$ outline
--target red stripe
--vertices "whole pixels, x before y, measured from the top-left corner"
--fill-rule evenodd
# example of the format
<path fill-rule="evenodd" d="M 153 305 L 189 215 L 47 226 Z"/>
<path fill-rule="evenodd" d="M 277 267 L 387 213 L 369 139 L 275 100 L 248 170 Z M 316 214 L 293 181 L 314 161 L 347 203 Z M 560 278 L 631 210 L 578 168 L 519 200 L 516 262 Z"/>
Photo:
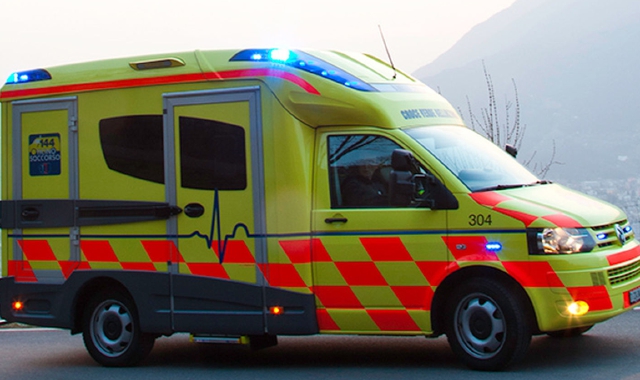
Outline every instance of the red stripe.
<path fill-rule="evenodd" d="M 617 253 L 607 257 L 607 259 L 610 265 L 615 265 L 637 258 L 640 254 L 640 246 L 637 246 L 629 250 Z"/>
<path fill-rule="evenodd" d="M 584 287 L 566 287 L 575 302 L 581 300 L 587 302 L 589 306 L 589 311 L 596 311 L 609 310 L 613 308 L 612 302 L 605 286 L 588 286 Z"/>
<path fill-rule="evenodd" d="M 325 308 L 362 308 L 362 305 L 349 286 L 315 286 L 313 290 L 318 299 Z"/>
<path fill-rule="evenodd" d="M 376 266 L 374 262 L 336 262 L 335 264 L 338 269 L 349 286 L 388 286 L 388 284 Z"/>
<path fill-rule="evenodd" d="M 29 262 L 21 260 L 8 260 L 8 276 L 13 276 L 16 282 L 37 282 L 37 279 L 29 263 Z"/>
<path fill-rule="evenodd" d="M 367 310 L 368 314 L 381 331 L 420 331 L 420 329 L 406 310 Z"/>
<path fill-rule="evenodd" d="M 457 261 L 498 261 L 497 253 L 486 250 L 487 239 L 483 236 L 443 236 L 442 238 L 446 245 Z"/>
<path fill-rule="evenodd" d="M 272 263 L 268 264 L 261 264 L 259 265 L 263 273 L 267 279 L 270 286 L 281 287 L 307 287 L 306 283 L 303 280 L 293 264 L 283 264 Z"/>
<path fill-rule="evenodd" d="M 304 240 L 298 240 L 278 241 L 281 247 L 291 262 L 292 263 L 302 264 L 306 264 L 310 263 L 311 255 L 311 240 L 306 239 Z"/>
<path fill-rule="evenodd" d="M 333 260 L 327 251 L 320 239 L 314 238 L 316 239 L 312 239 L 312 256 L 313 262 L 333 262 Z"/>
<path fill-rule="evenodd" d="M 234 79 L 247 78 L 262 76 L 267 77 L 277 77 L 293 83 L 304 89 L 308 93 L 319 95 L 319 91 L 309 83 L 303 79 L 293 74 L 283 70 L 273 69 L 249 69 L 245 70 L 235 70 L 219 72 L 186 74 L 147 78 L 128 79 L 98 82 L 74 84 L 40 88 L 13 90 L 7 90 L 0 92 L 0 99 L 27 97 L 100 90 L 115 89 L 182 83 L 203 82 L 209 80 Z"/>
<path fill-rule="evenodd" d="M 485 206 L 494 207 L 502 202 L 512 199 L 508 197 L 496 192 L 479 192 L 477 193 L 473 193 L 469 194 L 472 199 L 477 203 Z"/>
<path fill-rule="evenodd" d="M 365 249 L 373 261 L 377 262 L 386 261 L 414 261 L 399 237 L 392 237 L 390 238 L 360 238 L 360 240 Z"/>
<path fill-rule="evenodd" d="M 88 262 L 117 262 L 119 261 L 113 249 L 108 241 L 92 241 L 82 240 L 80 246 Z"/>
<path fill-rule="evenodd" d="M 522 262 L 515 262 L 502 262 L 503 265 L 508 273 L 520 283 L 523 287 L 564 287 L 564 285 L 549 263 L 545 262 L 530 262 L 526 261 Z"/>
<path fill-rule="evenodd" d="M 334 330 L 332 331 L 340 330 L 340 328 L 333 319 L 330 315 L 326 309 L 317 309 L 316 312 L 317 319 L 319 330 Z"/>
<path fill-rule="evenodd" d="M 227 243 L 223 260 L 224 260 L 224 264 L 232 263 L 239 264 L 251 264 L 255 263 L 255 260 L 249 249 L 246 244 L 243 240 L 228 240 Z M 218 245 L 218 241 L 212 241 L 212 248 L 219 258 Z"/>
<path fill-rule="evenodd" d="M 431 303 L 434 293 L 430 286 L 391 286 L 392 289 L 405 308 L 410 309 L 417 309 L 430 310 Z"/>
<path fill-rule="evenodd" d="M 18 243 L 27 259 L 27 260 L 32 261 L 57 261 L 57 259 L 49 244 L 47 240 L 18 240 Z"/>
<path fill-rule="evenodd" d="M 186 263 L 189 269 L 193 275 L 205 276 L 209 277 L 229 279 L 230 278 L 228 274 L 224 268 L 222 264 L 216 263 Z"/>
<path fill-rule="evenodd" d="M 416 264 L 431 286 L 437 286 L 441 283 L 448 273 L 459 269 L 459 265 L 455 262 L 450 263 L 446 261 L 422 261 L 420 262 L 416 262 Z"/>
<path fill-rule="evenodd" d="M 153 263 L 166 263 L 170 261 L 174 263 L 179 262 L 184 262 L 182 256 L 175 245 L 172 241 L 162 241 L 164 240 L 157 241 L 154 240 L 150 241 L 140 241 L 149 257 Z"/>
<path fill-rule="evenodd" d="M 528 214 L 523 212 L 495 207 L 493 210 L 514 218 L 522 222 L 527 226 L 531 225 L 534 221 L 538 219 L 538 216 Z"/>

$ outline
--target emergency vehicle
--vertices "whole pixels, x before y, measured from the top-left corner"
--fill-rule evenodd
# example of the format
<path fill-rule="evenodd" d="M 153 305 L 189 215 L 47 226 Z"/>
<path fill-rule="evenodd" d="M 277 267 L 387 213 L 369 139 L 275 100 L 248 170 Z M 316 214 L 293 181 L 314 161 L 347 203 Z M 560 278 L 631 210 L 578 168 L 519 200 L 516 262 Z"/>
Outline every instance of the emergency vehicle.
<path fill-rule="evenodd" d="M 0 91 L 2 106 L 2 164 L 0 316 L 8 321 L 62 328 L 81 334 L 90 355 L 103 366 L 133 366 L 148 355 L 157 337 L 186 332 L 197 342 L 245 342 L 258 349 L 277 344 L 277 336 L 327 334 L 447 336 L 453 350 L 471 369 L 498 370 L 523 358 L 533 335 L 576 336 L 597 324 L 630 309 L 640 301 L 640 248 L 626 216 L 618 208 L 554 183 L 539 180 L 504 151 L 466 127 L 454 108 L 441 96 L 417 80 L 368 55 L 327 51 L 253 49 L 218 51 L 201 51 L 108 60 L 14 73 Z"/>

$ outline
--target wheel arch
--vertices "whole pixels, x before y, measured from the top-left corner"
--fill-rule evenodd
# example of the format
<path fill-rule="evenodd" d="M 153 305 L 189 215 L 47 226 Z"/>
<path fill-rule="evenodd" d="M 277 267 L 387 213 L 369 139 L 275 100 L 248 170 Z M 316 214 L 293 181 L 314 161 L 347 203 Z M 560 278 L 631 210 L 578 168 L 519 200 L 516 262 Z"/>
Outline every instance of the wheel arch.
<path fill-rule="evenodd" d="M 87 305 L 95 294 L 107 289 L 111 291 L 115 291 L 119 292 L 133 300 L 134 298 L 131 293 L 124 284 L 112 277 L 104 276 L 92 278 L 83 284 L 76 294 L 72 308 L 73 312 L 72 317 L 72 328 L 71 332 L 74 334 L 82 332 L 82 317 Z"/>
<path fill-rule="evenodd" d="M 527 309 L 526 311 L 532 331 L 537 334 L 539 330 L 535 311 L 531 300 L 525 289 L 512 277 L 508 274 L 496 268 L 487 266 L 472 266 L 462 268 L 448 275 L 438 286 L 431 303 L 431 317 L 432 329 L 435 336 L 445 333 L 446 304 L 452 291 L 457 285 L 475 278 L 485 278 L 492 279 L 501 283 L 515 292 L 516 296 L 522 299 Z"/>

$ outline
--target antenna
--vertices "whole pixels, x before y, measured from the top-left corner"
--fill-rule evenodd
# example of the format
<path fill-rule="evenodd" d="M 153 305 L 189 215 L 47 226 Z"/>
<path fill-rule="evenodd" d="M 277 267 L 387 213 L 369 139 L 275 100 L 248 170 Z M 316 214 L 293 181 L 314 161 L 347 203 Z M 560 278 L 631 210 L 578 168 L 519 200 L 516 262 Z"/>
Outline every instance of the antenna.
<path fill-rule="evenodd" d="M 394 72 L 393 77 L 393 79 L 396 79 L 397 75 L 397 72 L 395 67 L 390 53 L 381 27 L 381 25 L 378 25 L 381 37 L 387 54 L 391 67 L 392 68 Z"/>

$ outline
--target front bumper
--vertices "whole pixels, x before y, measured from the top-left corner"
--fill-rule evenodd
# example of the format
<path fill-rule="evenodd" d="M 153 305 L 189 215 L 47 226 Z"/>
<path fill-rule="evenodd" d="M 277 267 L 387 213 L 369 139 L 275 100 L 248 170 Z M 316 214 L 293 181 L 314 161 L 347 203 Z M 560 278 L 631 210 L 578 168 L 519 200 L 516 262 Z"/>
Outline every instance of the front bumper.
<path fill-rule="evenodd" d="M 640 304 L 640 300 L 637 296 L 640 290 L 640 247 L 635 240 L 617 250 L 577 255 L 546 256 L 554 271 L 546 274 L 550 287 L 526 288 L 534 305 L 539 329 L 544 332 L 592 325 L 606 320 L 627 311 Z M 589 311 L 581 316 L 572 315 L 568 310 L 568 305 L 576 301 L 583 301 L 589 305 Z M 563 286 L 557 286 L 560 282 Z"/>

